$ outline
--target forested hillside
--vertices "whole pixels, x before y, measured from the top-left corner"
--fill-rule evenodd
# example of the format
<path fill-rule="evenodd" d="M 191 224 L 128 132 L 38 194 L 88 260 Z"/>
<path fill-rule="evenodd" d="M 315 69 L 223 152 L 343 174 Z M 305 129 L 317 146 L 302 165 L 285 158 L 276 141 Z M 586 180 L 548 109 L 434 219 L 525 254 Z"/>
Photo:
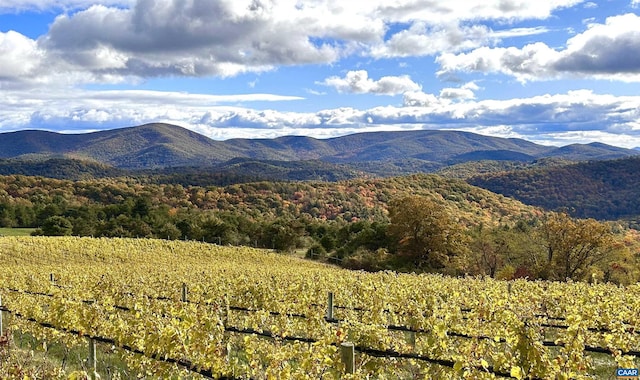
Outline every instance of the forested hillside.
<path fill-rule="evenodd" d="M 577 217 L 589 217 L 604 220 L 615 220 L 623 218 L 636 219 L 640 216 L 640 158 L 634 157 L 618 160 L 581 162 L 567 165 L 488 173 L 468 179 L 469 183 L 521 201 L 526 204 L 542 207 L 549 210 L 565 210 L 570 214 Z"/>
<path fill-rule="evenodd" d="M 0 175 L 10 175 L 15 174 L 29 176 L 40 176 L 50 178 L 74 180 L 114 177 L 123 177 L 132 174 L 128 171 L 93 161 L 76 159 L 62 158 L 50 158 L 45 160 L 39 159 L 32 160 L 28 159 L 0 159 Z"/>
<path fill-rule="evenodd" d="M 274 249 L 279 251 L 305 253 L 308 257 L 340 264 L 346 267 L 373 270 L 431 271 L 454 274 L 482 274 L 503 278 L 522 277 L 555 279 L 595 277 L 618 282 L 630 282 L 639 275 L 632 231 L 626 231 L 619 226 L 590 221 L 573 220 L 564 214 L 548 214 L 516 201 L 470 185 L 463 181 L 434 175 L 416 175 L 383 179 L 363 179 L 335 182 L 259 182 L 206 187 L 156 183 L 132 178 L 72 181 L 13 175 L 0 178 L 0 227 L 37 227 L 36 234 L 118 237 L 150 237 L 166 239 L 196 240 L 219 244 L 241 245 Z M 575 251 L 588 252 L 587 256 L 576 255 Z"/>
<path fill-rule="evenodd" d="M 355 220 L 386 221 L 388 202 L 395 197 L 410 195 L 436 196 L 456 209 L 460 219 L 470 226 L 482 223 L 492 224 L 500 220 L 513 220 L 536 212 L 518 202 L 470 185 L 461 180 L 451 180 L 435 175 L 417 175 L 384 179 L 360 179 L 336 182 L 258 182 L 206 187 L 151 183 L 132 178 L 79 181 L 60 180 L 16 175 L 0 177 L 0 196 L 4 208 L 0 216 L 0 226 L 36 227 L 46 217 L 63 211 L 117 206 L 125 212 L 136 205 L 143 208 L 145 213 L 162 209 L 169 209 L 173 212 L 198 211 L 230 212 L 237 215 L 266 218 L 295 218 L 304 217 L 321 220 L 351 221 Z"/>
<path fill-rule="evenodd" d="M 186 166 L 135 170 L 118 168 L 91 160 L 72 158 L 57 157 L 48 158 L 0 159 L 0 175 L 9 175 L 16 174 L 28 176 L 39 176 L 57 179 L 80 180 L 120 177 L 135 177 L 145 181 L 159 183 L 206 186 L 263 181 L 313 180 L 318 181 L 336 181 L 368 176 L 366 172 L 358 170 L 350 165 L 329 163 L 316 160 L 298 161 L 273 161 L 238 158 L 210 166 Z"/>

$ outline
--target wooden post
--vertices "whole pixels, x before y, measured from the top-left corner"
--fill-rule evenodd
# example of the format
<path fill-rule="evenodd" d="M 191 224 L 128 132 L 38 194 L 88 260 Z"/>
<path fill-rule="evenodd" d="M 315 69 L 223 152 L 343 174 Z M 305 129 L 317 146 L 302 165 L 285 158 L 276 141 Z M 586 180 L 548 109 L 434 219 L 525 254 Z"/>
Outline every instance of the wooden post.
<path fill-rule="evenodd" d="M 3 323 L 4 311 L 3 313 L 2 306 L 2 297 L 0 294 L 0 336 L 2 336 L 4 332 Z"/>
<path fill-rule="evenodd" d="M 89 350 L 88 369 L 89 375 L 92 380 L 94 380 L 98 378 L 97 373 L 96 342 L 93 338 L 89 338 Z"/>
<path fill-rule="evenodd" d="M 413 331 L 409 331 L 408 334 L 408 342 L 412 349 L 413 350 L 415 350 L 416 344 L 416 333 Z"/>
<path fill-rule="evenodd" d="M 187 302 L 187 287 L 186 283 L 184 283 L 182 284 L 181 301 L 183 302 Z"/>
<path fill-rule="evenodd" d="M 55 284 L 55 277 L 53 273 L 50 273 L 50 282 L 54 284 Z"/>
<path fill-rule="evenodd" d="M 341 360 L 345 367 L 345 374 L 355 374 L 355 347 L 353 343 L 349 342 L 343 342 L 340 347 Z"/>
<path fill-rule="evenodd" d="M 326 318 L 328 320 L 333 320 L 334 318 L 334 294 L 331 292 L 329 292 L 328 295 L 328 302 Z"/>
<path fill-rule="evenodd" d="M 228 326 L 229 326 L 230 308 L 230 304 L 228 294 L 225 294 L 225 298 L 224 296 L 225 302 L 225 311 L 224 320 L 223 322 L 225 327 Z"/>

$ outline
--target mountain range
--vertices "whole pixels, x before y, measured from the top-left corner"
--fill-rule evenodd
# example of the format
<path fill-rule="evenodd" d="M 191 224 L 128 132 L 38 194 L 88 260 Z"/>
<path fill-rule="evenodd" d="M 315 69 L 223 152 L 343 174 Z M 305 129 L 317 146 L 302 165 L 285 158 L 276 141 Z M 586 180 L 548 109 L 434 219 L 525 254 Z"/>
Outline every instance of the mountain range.
<path fill-rule="evenodd" d="M 326 139 L 297 136 L 288 136 L 271 139 L 233 139 L 218 141 L 178 126 L 159 123 L 138 126 L 80 134 L 65 134 L 35 130 L 0 133 L 0 158 L 13 162 L 38 161 L 55 158 L 72 158 L 101 164 L 121 169 L 161 169 L 181 167 L 259 166 L 261 171 L 265 165 L 281 167 L 297 161 L 306 163 L 306 167 L 323 166 L 327 170 L 343 170 L 379 176 L 385 176 L 419 172 L 433 172 L 451 165 L 480 160 L 490 160 L 524 162 L 548 157 L 574 161 L 614 159 L 640 155 L 640 151 L 621 148 L 599 143 L 569 145 L 562 147 L 553 147 L 536 144 L 522 139 L 491 137 L 468 132 L 429 130 L 361 133 Z"/>
<path fill-rule="evenodd" d="M 490 137 L 467 132 L 423 130 L 417 131 L 363 133 L 327 139 L 293 136 L 270 139 L 235 139 L 217 141 L 178 126 L 157 123 L 133 127 L 81 134 L 64 134 L 34 130 L 0 133 L 0 175 L 18 174 L 62 179 L 81 180 L 109 177 L 137 177 L 146 183 L 177 184 L 188 186 L 220 186 L 261 181 L 289 181 L 308 180 L 332 182 L 357 178 L 398 176 L 416 173 L 437 173 L 445 177 L 462 179 L 470 184 L 550 210 L 565 210 L 575 216 L 610 220 L 625 219 L 640 228 L 640 169 L 640 151 L 620 148 L 599 143 L 569 145 L 562 147 L 543 146 L 520 139 Z"/>

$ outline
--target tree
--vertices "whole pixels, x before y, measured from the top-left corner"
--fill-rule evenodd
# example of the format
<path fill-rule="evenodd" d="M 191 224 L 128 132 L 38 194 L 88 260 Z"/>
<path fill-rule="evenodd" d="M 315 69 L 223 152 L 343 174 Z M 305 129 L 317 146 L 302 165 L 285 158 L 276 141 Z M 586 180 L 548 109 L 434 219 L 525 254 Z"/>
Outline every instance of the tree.
<path fill-rule="evenodd" d="M 614 238 L 611 229 L 608 225 L 592 219 L 573 219 L 565 213 L 551 213 L 545 219 L 541 227 L 541 234 L 546 249 L 547 269 L 547 276 L 551 279 L 562 280 L 579 278 L 583 270 L 604 260 L 611 254 L 614 248 Z"/>
<path fill-rule="evenodd" d="M 399 252 L 411 260 L 415 266 L 421 269 L 439 270 L 444 269 L 454 269 L 457 265 L 456 260 L 467 253 L 467 237 L 464 233 L 464 229 L 456 220 L 453 213 L 445 208 L 444 203 L 428 197 L 418 196 L 407 196 L 390 201 L 389 207 L 390 224 L 388 230 L 389 236 L 394 238 Z"/>
<path fill-rule="evenodd" d="M 496 276 L 498 269 L 504 265 L 510 249 L 509 244 L 509 230 L 507 226 L 487 227 L 482 224 L 472 231 L 472 240 L 470 244 L 471 252 L 471 263 L 474 267 L 474 273 L 485 274 L 493 278 Z"/>
<path fill-rule="evenodd" d="M 73 230 L 73 226 L 71 222 L 66 218 L 62 216 L 51 216 L 45 220 L 41 228 L 42 234 L 48 236 L 67 236 L 71 235 Z"/>
<path fill-rule="evenodd" d="M 136 198 L 133 204 L 131 211 L 131 216 L 138 218 L 144 218 L 148 216 L 152 208 L 152 203 L 149 198 L 140 196 Z"/>
<path fill-rule="evenodd" d="M 291 251 L 298 247 L 304 232 L 304 228 L 298 224 L 295 220 L 291 220 L 283 218 L 279 218 L 265 225 L 263 231 L 263 236 L 268 242 L 266 242 L 268 247 L 282 252 Z"/>

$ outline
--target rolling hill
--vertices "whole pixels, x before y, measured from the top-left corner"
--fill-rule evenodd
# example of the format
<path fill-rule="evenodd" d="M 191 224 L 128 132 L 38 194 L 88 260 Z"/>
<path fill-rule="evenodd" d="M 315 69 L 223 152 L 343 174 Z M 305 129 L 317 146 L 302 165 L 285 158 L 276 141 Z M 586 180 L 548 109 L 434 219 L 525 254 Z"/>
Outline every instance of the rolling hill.
<path fill-rule="evenodd" d="M 526 204 L 540 207 L 550 210 L 564 209 L 573 216 L 612 220 L 637 217 L 640 213 L 640 157 L 628 157 L 630 158 L 604 161 L 589 161 L 570 164 L 488 173 L 469 178 L 466 182 L 505 196 L 512 197 Z"/>
<path fill-rule="evenodd" d="M 572 145 L 565 147 L 552 147 L 535 144 L 521 139 L 509 139 L 485 136 L 467 132 L 423 130 L 419 131 L 362 133 L 327 139 L 320 139 L 298 136 L 288 136 L 271 139 L 235 139 L 216 141 L 194 132 L 174 125 L 156 123 L 139 126 L 81 134 L 63 134 L 45 131 L 27 130 L 0 134 L 0 158 L 39 160 L 54 158 L 72 158 L 92 161 L 123 169 L 150 169 L 178 167 L 211 167 L 236 159 L 268 161 L 271 166 L 287 166 L 284 162 L 301 161 L 348 165 L 356 171 L 378 176 L 384 176 L 435 171 L 450 165 L 479 160 L 529 161 L 546 157 L 551 157 L 574 160 L 595 160 L 619 158 L 639 155 L 640 151 L 614 147 L 603 144 Z"/>
<path fill-rule="evenodd" d="M 205 163 L 211 160 L 220 161 L 233 158 L 233 155 L 217 142 L 194 132 L 176 126 L 165 124 L 148 124 L 142 126 L 118 129 L 82 134 L 62 134 L 44 131 L 20 131 L 0 134 L 0 158 L 33 157 L 45 157 L 60 156 L 93 160 L 120 168 L 146 168 L 191 165 L 195 162 Z"/>

